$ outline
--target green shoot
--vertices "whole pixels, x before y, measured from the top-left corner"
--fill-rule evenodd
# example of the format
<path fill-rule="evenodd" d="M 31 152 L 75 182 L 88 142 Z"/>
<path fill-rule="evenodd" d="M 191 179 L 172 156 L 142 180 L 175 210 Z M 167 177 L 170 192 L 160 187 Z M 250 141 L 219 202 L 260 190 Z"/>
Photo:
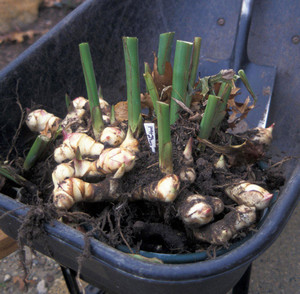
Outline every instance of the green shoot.
<path fill-rule="evenodd" d="M 172 94 L 171 96 L 185 103 L 186 103 L 187 88 L 188 84 L 189 76 L 189 69 L 192 49 L 193 43 L 178 40 L 176 44 L 173 73 L 172 86 Z M 177 103 L 173 100 L 171 100 L 170 107 L 170 123 L 173 124 L 175 123 L 178 117 L 178 113 L 177 112 L 179 107 Z"/>
<path fill-rule="evenodd" d="M 92 60 L 90 50 L 88 43 L 81 43 L 79 46 L 82 65 L 86 86 L 88 98 L 90 106 L 90 110 L 93 130 L 95 137 L 98 139 L 104 127 L 104 123 L 102 117 L 101 109 L 100 108 L 96 82 Z"/>
<path fill-rule="evenodd" d="M 157 66 L 158 72 L 160 75 L 164 75 L 165 71 L 165 66 L 166 62 L 170 62 L 170 58 L 171 54 L 172 44 L 175 32 L 169 32 L 167 33 L 160 34 L 159 41 L 158 53 L 157 60 Z"/>
<path fill-rule="evenodd" d="M 98 88 L 98 92 L 97 90 L 98 96 L 99 97 L 103 98 L 103 94 L 101 86 L 99 84 Z"/>
<path fill-rule="evenodd" d="M 164 174 L 169 174 L 173 173 L 172 149 L 171 134 L 170 126 L 169 107 L 168 103 L 161 102 L 157 102 L 157 111 L 158 109 L 157 116 L 158 131 L 159 153 L 159 164 L 161 172 L 166 173 Z"/>
<path fill-rule="evenodd" d="M 82 156 L 80 150 L 80 149 L 78 146 L 75 152 L 75 158 L 77 161 L 81 161 L 82 160 Z"/>
<path fill-rule="evenodd" d="M 68 110 L 68 112 L 70 108 L 72 103 L 69 95 L 66 93 L 65 96 L 65 100 L 66 106 Z"/>
<path fill-rule="evenodd" d="M 59 126 L 59 127 L 55 133 L 52 138 L 52 141 L 55 141 L 59 135 L 60 136 L 62 134 L 63 130 L 62 126 Z"/>
<path fill-rule="evenodd" d="M 144 73 L 148 73 L 147 72 L 151 74 L 151 69 L 148 63 L 146 62 L 144 62 Z"/>
<path fill-rule="evenodd" d="M 149 73 L 150 73 L 151 76 L 151 69 L 148 63 L 146 62 L 144 62 L 144 74 Z M 149 92 L 147 85 L 146 83 L 146 91 Z"/>
<path fill-rule="evenodd" d="M 244 71 L 244 69 L 243 71 L 242 69 L 238 71 L 238 74 L 243 83 L 247 89 L 249 93 L 250 93 L 254 100 L 254 104 L 256 104 L 257 100 L 257 98 L 251 87 L 247 77 Z"/>
<path fill-rule="evenodd" d="M 220 99 L 217 96 L 213 95 L 209 95 L 208 100 L 203 117 L 200 124 L 199 135 L 200 138 L 203 139 L 208 139 L 212 131 L 212 130 L 214 123 L 214 119 L 216 111 L 217 104 Z"/>
<path fill-rule="evenodd" d="M 113 104 L 111 107 L 110 119 L 110 123 L 113 124 L 114 124 L 116 120 L 115 115 L 115 107 Z"/>
<path fill-rule="evenodd" d="M 157 89 L 152 77 L 150 73 L 148 72 L 147 72 L 143 75 L 146 83 L 147 88 L 149 92 L 151 100 L 152 100 L 155 113 L 157 116 L 157 106 L 156 102 L 159 101 L 159 97 Z"/>
<path fill-rule="evenodd" d="M 51 139 L 44 135 L 38 135 L 32 146 L 29 151 L 25 159 L 23 166 L 24 170 L 27 171 L 32 167 L 44 152 L 48 146 L 48 145 L 51 140 Z"/>
<path fill-rule="evenodd" d="M 32 183 L 23 177 L 17 174 L 15 170 L 9 166 L 3 165 L 1 163 L 0 168 L 0 175 L 1 175 L 19 185 L 20 186 L 24 187 L 31 193 L 36 193 L 37 191 L 37 187 Z"/>
<path fill-rule="evenodd" d="M 21 186 L 22 186 L 26 179 L 19 175 L 15 173 L 15 171 L 4 165 L 1 165 L 0 168 L 0 175 L 1 175 L 17 184 Z"/>
<path fill-rule="evenodd" d="M 201 44 L 201 37 L 195 37 L 194 39 L 193 46 L 192 59 L 191 64 L 189 81 L 188 85 L 189 89 L 193 89 L 194 87 L 198 69 L 200 52 Z M 188 94 L 186 98 L 186 106 L 189 107 L 190 107 L 192 96 L 191 94 Z"/>
<path fill-rule="evenodd" d="M 127 93 L 128 117 L 128 125 L 131 129 L 134 134 L 138 128 L 141 121 L 141 113 L 140 90 L 139 70 L 138 49 L 138 39 L 135 37 L 123 37 L 123 48 L 124 52 L 126 73 Z"/>

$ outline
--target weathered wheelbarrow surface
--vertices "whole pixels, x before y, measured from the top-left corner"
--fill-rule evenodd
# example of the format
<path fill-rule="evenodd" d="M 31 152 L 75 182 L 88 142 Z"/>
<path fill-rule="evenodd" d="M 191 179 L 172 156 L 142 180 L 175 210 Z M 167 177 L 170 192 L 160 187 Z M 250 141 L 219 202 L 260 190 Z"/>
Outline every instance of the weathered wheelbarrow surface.
<path fill-rule="evenodd" d="M 90 43 L 98 81 L 101 83 L 105 97 L 113 103 L 124 97 L 126 91 L 124 65 L 121 39 L 123 35 L 137 36 L 139 40 L 141 61 L 152 61 L 152 50 L 158 46 L 158 34 L 168 31 L 176 31 L 176 39 L 191 41 L 195 35 L 203 38 L 201 55 L 215 59 L 226 59 L 231 54 L 240 8 L 235 0 L 225 1 L 112 1 L 87 1 L 0 73 L 0 99 L 5 113 L 1 113 L 0 120 L 2 125 L 0 142 L 1 154 L 5 154 L 10 145 L 10 140 L 19 122 L 19 112 L 15 102 L 18 95 L 23 107 L 30 107 L 32 103 L 45 105 L 46 109 L 59 115 L 63 115 L 65 91 L 73 97 L 85 94 L 85 87 L 80 65 L 78 46 L 80 42 L 86 41 Z M 254 259 L 270 246 L 283 229 L 296 204 L 300 189 L 300 166 L 296 159 L 290 162 L 286 174 L 288 179 L 277 201 L 272 207 L 259 231 L 242 245 L 213 260 L 173 265 L 169 264 L 153 264 L 135 259 L 96 240 L 91 240 L 92 256 L 83 263 L 82 276 L 85 280 L 112 293 L 165 293 L 169 291 L 176 293 L 225 293 L 234 286 Z M 254 11 L 248 46 L 248 56 L 253 63 L 277 66 L 277 74 L 270 112 L 269 123 L 276 122 L 274 137 L 273 150 L 281 150 L 290 155 L 299 156 L 300 138 L 298 128 L 300 120 L 300 111 L 297 95 L 300 81 L 296 78 L 299 72 L 300 53 L 296 42 L 292 43 L 292 37 L 297 33 L 291 20 L 299 15 L 299 7 L 297 0 L 284 2 L 262 0 L 254 4 Z M 34 245 L 37 250 L 52 257 L 64 266 L 77 270 L 77 258 L 80 254 L 84 245 L 83 235 L 61 223 L 56 222 L 46 226 L 47 235 L 45 240 L 37 240 Z M 0 227 L 9 235 L 16 238 L 18 229 L 22 221 L 21 216 L 26 214 L 27 208 L 1 193 L 0 198 L 0 214 L 14 210 L 0 219 Z M 225 23 L 222 27 L 216 21 L 224 17 Z M 277 23 L 279 14 L 282 20 L 279 27 Z"/>

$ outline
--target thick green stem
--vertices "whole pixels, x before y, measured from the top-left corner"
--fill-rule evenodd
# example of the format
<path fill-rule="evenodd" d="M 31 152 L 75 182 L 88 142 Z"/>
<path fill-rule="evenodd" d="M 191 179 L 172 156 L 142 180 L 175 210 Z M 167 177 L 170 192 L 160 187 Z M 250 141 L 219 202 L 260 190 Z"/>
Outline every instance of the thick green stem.
<path fill-rule="evenodd" d="M 208 100 L 203 117 L 200 124 L 199 135 L 200 138 L 204 139 L 208 139 L 211 133 L 212 129 L 214 125 L 214 120 L 216 109 L 217 104 L 219 100 L 219 98 L 218 97 L 213 95 L 209 95 Z"/>
<path fill-rule="evenodd" d="M 228 100 L 230 96 L 232 88 L 230 84 L 224 82 L 224 83 L 221 84 L 218 94 L 218 98 L 219 96 L 221 99 L 220 107 L 219 110 L 222 111 L 226 110 L 226 105 L 227 107 Z"/>
<path fill-rule="evenodd" d="M 218 130 L 220 125 L 224 118 L 226 114 L 226 108 L 231 92 L 232 87 L 227 83 L 226 84 L 225 82 L 221 84 L 218 94 L 218 97 L 220 97 L 220 101 L 218 101 L 216 108 L 215 114 L 215 118 L 212 126 Z"/>
<path fill-rule="evenodd" d="M 141 113 L 140 90 L 139 63 L 138 56 L 138 39 L 135 37 L 123 37 L 123 46 L 124 52 L 126 73 L 127 91 L 128 116 L 128 125 L 131 129 L 134 134 L 138 127 L 140 120 Z"/>
<path fill-rule="evenodd" d="M 144 73 L 148 73 L 147 72 L 151 74 L 151 69 L 148 63 L 146 61 L 144 64 Z"/>
<path fill-rule="evenodd" d="M 158 109 L 157 115 L 158 131 L 159 153 L 159 162 L 160 170 L 164 173 L 169 174 L 173 173 L 173 166 L 172 151 L 171 132 L 170 127 L 169 106 L 167 103 L 161 102 L 157 102 L 157 111 Z"/>
<path fill-rule="evenodd" d="M 159 97 L 157 89 L 152 77 L 150 73 L 148 72 L 147 72 L 143 75 L 146 83 L 147 88 L 149 92 L 150 97 L 153 103 L 154 110 L 156 115 L 157 115 L 157 106 L 156 102 L 159 101 Z"/>
<path fill-rule="evenodd" d="M 177 41 L 176 46 L 174 62 L 173 74 L 172 85 L 172 94 L 171 96 L 185 103 L 186 103 L 187 88 L 188 84 L 189 76 L 189 69 L 193 44 L 193 43 L 182 41 Z M 173 100 L 171 100 L 170 107 L 170 120 L 171 124 L 175 123 L 178 117 L 178 113 L 177 112 L 179 107 L 177 103 Z"/>
<path fill-rule="evenodd" d="M 193 47 L 192 59 L 191 63 L 189 81 L 188 85 L 189 89 L 189 93 L 194 87 L 196 78 L 198 70 L 199 60 L 201 44 L 201 37 L 196 37 L 194 38 Z M 186 98 L 186 106 L 189 107 L 190 107 L 191 102 L 192 98 L 192 94 L 188 94 Z"/>
<path fill-rule="evenodd" d="M 159 41 L 158 54 L 157 59 L 157 66 L 158 72 L 160 75 L 164 75 L 165 71 L 165 66 L 166 62 L 170 62 L 170 60 L 172 45 L 175 32 L 169 32 L 167 33 L 160 34 Z"/>
<path fill-rule="evenodd" d="M 254 104 L 256 104 L 257 98 L 251 87 L 247 77 L 244 71 L 245 70 L 239 70 L 238 73 L 239 76 L 242 81 L 247 89 L 249 93 L 250 93 L 254 100 Z"/>
<path fill-rule="evenodd" d="M 42 135 L 39 135 L 34 142 L 27 155 L 24 162 L 23 167 L 25 171 L 28 171 L 36 162 L 44 152 L 48 146 L 48 145 L 51 140 L 51 139 L 46 136 Z"/>
<path fill-rule="evenodd" d="M 90 50 L 88 43 L 81 43 L 79 46 L 82 66 L 84 74 L 87 92 L 90 108 L 91 117 L 93 130 L 96 139 L 98 139 L 104 127 L 104 123 L 102 117 L 101 109 L 100 108 L 96 82 L 92 60 Z"/>

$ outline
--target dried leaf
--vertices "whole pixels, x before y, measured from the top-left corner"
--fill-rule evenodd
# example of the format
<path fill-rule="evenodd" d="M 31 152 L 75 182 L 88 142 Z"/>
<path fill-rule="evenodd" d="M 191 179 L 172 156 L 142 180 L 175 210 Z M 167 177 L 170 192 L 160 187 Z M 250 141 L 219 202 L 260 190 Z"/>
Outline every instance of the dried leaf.
<path fill-rule="evenodd" d="M 144 109 L 148 109 L 148 114 L 145 116 L 151 117 L 153 113 L 154 107 L 153 108 L 153 103 L 149 93 L 144 93 L 146 94 L 141 93 L 140 95 L 141 103 L 141 108 Z"/>
<path fill-rule="evenodd" d="M 128 119 L 128 110 L 127 101 L 121 101 L 115 105 L 115 117 L 117 121 L 127 121 Z"/>
<path fill-rule="evenodd" d="M 235 98 L 235 96 L 240 95 L 239 90 L 240 92 L 240 88 L 236 87 L 235 83 L 234 82 L 233 80 L 231 86 L 232 87 L 231 92 L 229 98 L 229 100 L 231 100 Z"/>
<path fill-rule="evenodd" d="M 21 43 L 27 40 L 32 40 L 35 36 L 44 34 L 49 30 L 27 30 L 29 31 L 19 32 L 14 32 L 4 35 L 0 36 L 0 44 L 7 43 L 12 43 L 16 42 L 17 43 Z"/>
<path fill-rule="evenodd" d="M 248 105 L 250 101 L 250 97 L 248 96 L 244 103 L 237 102 L 233 99 L 229 99 L 228 101 L 228 105 L 229 109 L 232 113 L 229 118 L 228 121 L 230 128 L 234 128 L 238 122 L 246 118 L 250 110 L 251 110 L 254 108 L 254 104 L 250 105 Z"/>
<path fill-rule="evenodd" d="M 42 5 L 45 7 L 50 8 L 54 7 L 56 8 L 60 8 L 64 6 L 71 7 L 69 8 L 74 8 L 79 5 L 86 0 L 44 0 Z"/>
<path fill-rule="evenodd" d="M 249 125 L 248 124 L 245 120 L 242 120 L 240 121 L 235 124 L 233 129 L 228 128 L 227 132 L 231 134 L 236 135 L 240 133 L 242 133 L 248 130 L 249 129 Z"/>
<path fill-rule="evenodd" d="M 192 96 L 192 102 L 190 103 L 194 103 L 198 102 L 198 103 L 203 101 L 204 100 L 204 96 L 200 93 L 202 92 L 195 92 Z"/>
<path fill-rule="evenodd" d="M 52 136 L 50 131 L 49 130 L 47 125 L 46 127 L 42 132 L 41 130 L 40 134 L 47 137 L 51 139 Z"/>
<path fill-rule="evenodd" d="M 44 0 L 42 4 L 44 7 L 48 7 L 48 8 L 56 6 L 62 1 L 60 0 Z"/>
<path fill-rule="evenodd" d="M 148 111 L 153 111 L 153 109 L 154 109 L 152 100 L 149 94 L 150 93 L 144 93 L 146 94 L 141 93 L 140 95 L 141 103 L 141 107 L 143 108 L 147 108 L 150 110 Z"/>
<path fill-rule="evenodd" d="M 264 156 L 264 150 L 262 145 L 258 145 L 254 144 L 251 140 L 246 140 L 243 144 L 239 145 L 232 145 L 222 146 L 214 144 L 207 140 L 197 137 L 197 140 L 202 144 L 212 149 L 217 153 L 221 153 L 228 159 L 228 163 L 232 166 L 246 164 L 254 163 Z"/>
<path fill-rule="evenodd" d="M 20 291 L 24 291 L 25 289 L 26 283 L 25 285 L 25 280 L 19 276 L 14 276 L 13 279 L 12 278 L 14 284 L 17 284 L 18 282 L 19 288 Z"/>
<path fill-rule="evenodd" d="M 172 91 L 172 86 L 167 86 L 163 88 L 160 95 L 160 101 L 164 102 L 165 103 L 170 104 Z"/>
<path fill-rule="evenodd" d="M 194 113 L 189 109 L 191 108 L 189 108 L 181 101 L 173 97 L 172 98 L 181 108 L 187 112 L 192 115 L 194 115 Z"/>
<path fill-rule="evenodd" d="M 204 116 L 202 115 L 198 112 L 192 116 L 191 115 L 188 119 L 191 121 L 199 121 L 200 122 L 202 117 Z"/>
<path fill-rule="evenodd" d="M 233 88 L 232 86 L 231 94 L 229 99 L 235 98 L 233 97 L 236 96 L 238 93 L 240 89 L 241 88 L 237 88 L 233 82 Z"/>
<path fill-rule="evenodd" d="M 157 67 L 157 57 L 154 53 L 154 64 L 153 69 L 152 76 L 158 92 L 159 96 L 160 96 L 162 91 L 164 88 L 169 86 L 172 85 L 172 78 L 173 74 L 172 65 L 168 62 L 166 62 L 165 67 L 165 71 L 164 75 L 160 75 L 158 72 Z"/>
<path fill-rule="evenodd" d="M 230 96 L 228 100 L 228 105 L 227 103 L 228 110 L 232 112 L 228 120 L 229 126 L 232 129 L 234 129 L 240 121 L 246 118 L 250 110 L 254 109 L 254 104 L 250 105 L 248 105 L 250 101 L 249 95 L 247 98 L 244 102 L 245 103 L 235 102 L 235 97 L 240 94 L 239 93 L 240 88 L 236 88 L 234 81 L 232 81 L 232 88 Z"/>

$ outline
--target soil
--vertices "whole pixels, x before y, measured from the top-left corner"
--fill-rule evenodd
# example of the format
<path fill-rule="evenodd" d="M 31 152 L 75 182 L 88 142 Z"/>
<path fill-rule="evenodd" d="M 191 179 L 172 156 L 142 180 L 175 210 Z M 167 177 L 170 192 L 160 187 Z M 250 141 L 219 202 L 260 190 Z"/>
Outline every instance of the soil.
<path fill-rule="evenodd" d="M 17 195 L 18 200 L 33 206 L 23 223 L 20 233 L 20 240 L 26 240 L 30 246 L 32 240 L 43 236 L 42 223 L 63 217 L 64 222 L 114 247 L 125 245 L 132 250 L 143 250 L 161 253 L 185 253 L 212 250 L 207 254 L 212 255 L 220 246 L 199 242 L 193 237 L 193 230 L 189 227 L 185 226 L 178 216 L 178 208 L 187 196 L 194 194 L 208 195 L 220 198 L 225 204 L 224 212 L 215 217 L 215 221 L 222 219 L 236 204 L 224 194 L 224 188 L 242 180 L 257 184 L 270 191 L 279 189 L 284 182 L 280 167 L 264 170 L 255 162 L 259 159 L 272 164 L 269 156 L 262 156 L 262 144 L 248 144 L 251 148 L 245 149 L 243 153 L 230 157 L 233 163 L 224 170 L 217 169 L 214 164 L 219 158 L 220 154 L 215 152 L 209 147 L 201 151 L 197 148 L 197 134 L 200 123 L 189 121 L 187 113 L 182 112 L 179 120 L 172 128 L 172 137 L 174 173 L 178 175 L 182 167 L 182 155 L 188 139 L 193 137 L 193 154 L 194 162 L 193 166 L 197 175 L 195 183 L 182 182 L 178 198 L 171 204 L 154 201 L 129 201 L 134 194 L 152 183 L 157 183 L 164 175 L 160 170 L 158 164 L 158 153 L 152 153 L 149 147 L 146 135 L 141 135 L 139 139 L 139 150 L 135 166 L 118 181 L 118 201 L 92 203 L 82 202 L 77 203 L 68 211 L 57 211 L 52 202 L 52 196 L 53 186 L 51 178 L 51 174 L 57 164 L 54 160 L 53 155 L 54 148 L 61 144 L 62 139 L 57 140 L 51 147 L 41 161 L 27 173 L 22 172 L 22 159 L 18 158 L 14 163 L 15 167 L 28 179 L 35 185 L 40 192 L 38 197 L 32 197 L 37 193 L 23 191 Z M 234 136 L 225 132 L 228 127 L 226 121 L 214 136 L 213 143 L 218 145 L 239 144 L 245 140 L 239 136 Z M 232 241 L 223 243 L 223 247 L 228 247 L 230 243 L 239 240 L 255 228 L 255 225 L 238 233 Z"/>
<path fill-rule="evenodd" d="M 130 172 L 125 174 L 121 181 L 120 193 L 124 195 L 124 201 L 115 205 L 106 206 L 103 214 L 92 214 L 96 219 L 95 226 L 87 229 L 104 228 L 103 231 L 93 234 L 97 238 L 113 246 L 117 246 L 121 244 L 129 246 L 136 250 L 142 250 L 163 253 L 182 253 L 203 251 L 209 248 L 215 251 L 215 247 L 200 243 L 193 238 L 191 229 L 183 225 L 178 216 L 178 208 L 188 195 L 197 194 L 214 196 L 222 199 L 226 207 L 224 213 L 215 217 L 215 221 L 224 217 L 231 209 L 235 203 L 224 194 L 224 187 L 243 180 L 258 184 L 269 190 L 278 189 L 285 182 L 279 170 L 270 170 L 264 172 L 255 164 L 234 166 L 225 171 L 217 169 L 214 166 L 220 155 L 208 148 L 201 152 L 194 148 L 193 156 L 195 160 L 194 168 L 198 177 L 193 184 L 185 182 L 181 184 L 179 197 L 171 204 L 164 204 L 156 202 L 141 201 L 133 202 L 127 201 L 129 195 L 141 187 L 146 187 L 152 182 L 156 182 L 164 176 L 159 170 L 157 153 L 153 154 L 149 149 L 145 134 L 140 139 L 140 152 L 134 169 Z M 172 129 L 173 160 L 174 166 L 174 173 L 178 175 L 182 166 L 182 153 L 189 138 L 193 137 L 195 147 L 197 143 L 196 138 L 199 124 L 190 122 L 183 116 Z M 233 137 L 220 131 L 214 142 L 220 144 L 227 143 Z M 74 208 L 91 214 L 90 206 L 85 204 L 80 204 Z M 250 231 L 245 230 L 237 235 L 235 241 Z M 98 206 L 92 205 L 98 213 L 103 207 L 103 203 Z M 106 221 L 110 218 L 112 222 L 109 227 Z M 229 246 L 225 242 L 223 246 Z M 266 156 L 263 160 L 268 160 Z"/>

